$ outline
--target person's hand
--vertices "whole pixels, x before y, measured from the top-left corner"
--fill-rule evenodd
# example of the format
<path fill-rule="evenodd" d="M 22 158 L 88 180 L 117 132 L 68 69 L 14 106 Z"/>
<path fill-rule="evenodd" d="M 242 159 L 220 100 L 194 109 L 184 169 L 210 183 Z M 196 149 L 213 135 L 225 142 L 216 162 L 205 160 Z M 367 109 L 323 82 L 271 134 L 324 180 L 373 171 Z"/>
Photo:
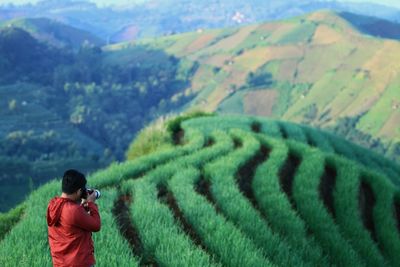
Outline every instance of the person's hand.
<path fill-rule="evenodd" d="M 88 194 L 87 198 L 87 202 L 95 202 L 96 198 L 96 192 L 94 191 L 90 194 Z"/>

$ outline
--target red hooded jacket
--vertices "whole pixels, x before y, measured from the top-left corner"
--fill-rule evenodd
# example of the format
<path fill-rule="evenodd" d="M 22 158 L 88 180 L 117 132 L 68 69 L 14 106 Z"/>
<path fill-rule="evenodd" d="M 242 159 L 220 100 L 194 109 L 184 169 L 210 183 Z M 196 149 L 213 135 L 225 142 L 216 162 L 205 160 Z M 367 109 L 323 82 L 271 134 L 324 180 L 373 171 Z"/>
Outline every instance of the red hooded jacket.
<path fill-rule="evenodd" d="M 99 231 L 101 227 L 101 222 L 97 206 L 94 202 L 89 202 L 87 207 L 89 211 L 89 214 L 83 206 L 68 198 L 56 197 L 49 202 L 47 212 L 48 238 L 54 267 L 87 267 L 95 264 L 93 240 L 90 232 L 95 232 Z"/>

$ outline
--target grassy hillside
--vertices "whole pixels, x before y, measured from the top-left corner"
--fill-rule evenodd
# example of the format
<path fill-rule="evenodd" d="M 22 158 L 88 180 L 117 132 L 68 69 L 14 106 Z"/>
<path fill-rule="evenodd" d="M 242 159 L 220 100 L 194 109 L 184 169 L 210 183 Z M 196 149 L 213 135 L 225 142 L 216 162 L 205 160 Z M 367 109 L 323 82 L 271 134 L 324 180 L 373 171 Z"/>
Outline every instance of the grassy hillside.
<path fill-rule="evenodd" d="M 375 38 L 360 33 L 355 26 L 343 18 L 349 14 L 339 15 L 333 12 L 323 11 L 292 19 L 264 24 L 256 24 L 240 28 L 203 31 L 141 41 L 136 44 L 163 49 L 169 54 L 198 63 L 199 67 L 192 80 L 192 85 L 185 93 L 197 96 L 188 106 L 198 107 L 210 111 L 259 115 L 305 123 L 321 128 L 332 129 L 359 143 L 375 149 L 397 161 L 400 154 L 400 97 L 398 88 L 400 84 L 399 62 L 400 42 L 392 40 Z M 135 43 L 122 43 L 107 48 L 114 51 L 118 50 L 127 57 Z M 369 24 L 364 16 L 359 27 L 374 31 L 376 19 Z M 357 17 L 352 16 L 353 23 Z"/>
<path fill-rule="evenodd" d="M 96 266 L 331 266 L 400 266 L 399 200 L 400 167 L 371 152 L 332 135 L 305 126 L 279 121 L 266 120 L 260 117 L 216 116 L 172 120 L 168 126 L 174 146 L 140 157 L 135 160 L 113 165 L 90 176 L 88 184 L 102 190 L 102 197 L 98 202 L 102 219 L 102 230 L 93 234 L 97 262 Z M 0 218 L 1 223 L 11 229 L 0 242 L 0 266 L 52 266 L 47 242 L 45 214 L 48 200 L 59 193 L 60 181 L 55 180 L 34 192 L 23 206 Z"/>

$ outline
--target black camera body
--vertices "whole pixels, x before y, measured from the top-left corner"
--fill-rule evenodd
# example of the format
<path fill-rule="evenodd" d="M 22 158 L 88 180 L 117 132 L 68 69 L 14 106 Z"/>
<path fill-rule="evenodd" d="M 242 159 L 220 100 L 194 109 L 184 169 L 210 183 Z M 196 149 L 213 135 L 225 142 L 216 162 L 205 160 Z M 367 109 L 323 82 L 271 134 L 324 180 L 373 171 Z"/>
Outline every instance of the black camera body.
<path fill-rule="evenodd" d="M 99 199 L 101 195 L 100 191 L 95 189 L 85 188 L 83 188 L 82 193 L 82 194 L 81 198 L 83 199 L 87 199 L 88 195 L 93 194 L 91 193 L 95 192 L 96 198 L 97 199 Z"/>

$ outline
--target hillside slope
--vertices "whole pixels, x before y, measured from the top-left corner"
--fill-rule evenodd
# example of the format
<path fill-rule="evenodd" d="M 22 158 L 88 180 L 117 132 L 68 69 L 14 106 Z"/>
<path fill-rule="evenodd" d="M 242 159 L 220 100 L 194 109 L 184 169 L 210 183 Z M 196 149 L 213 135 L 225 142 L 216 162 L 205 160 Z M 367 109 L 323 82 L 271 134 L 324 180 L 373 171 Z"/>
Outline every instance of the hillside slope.
<path fill-rule="evenodd" d="M 400 57 L 400 42 L 392 40 L 374 38 L 362 34 L 340 15 L 327 11 L 322 11 L 289 20 L 221 30 L 202 31 L 138 42 L 139 44 L 166 50 L 169 54 L 199 63 L 199 67 L 186 93 L 197 96 L 188 106 L 195 106 L 206 110 L 267 116 L 305 123 L 318 127 L 332 129 L 363 145 L 371 147 L 395 160 L 399 160 L 400 150 L 400 92 L 398 88 L 400 81 Z M 119 53 L 129 59 L 129 52 L 136 43 L 124 43 L 106 48 Z M 362 25 L 368 28 L 365 20 Z"/>
<path fill-rule="evenodd" d="M 0 4 L 0 20 L 5 20 L 13 18 L 34 17 L 45 17 L 57 20 L 78 28 L 87 30 L 103 39 L 115 43 L 139 38 L 154 37 L 197 30 L 201 28 L 217 28 L 234 26 L 288 18 L 301 15 L 323 9 L 328 9 L 340 12 L 350 12 L 382 18 L 396 22 L 400 21 L 400 10 L 395 8 L 379 4 L 350 1 L 290 0 L 250 0 L 246 1 L 236 0 L 206 0 L 200 1 L 166 0 L 139 1 L 127 1 L 123 4 L 115 1 L 109 1 L 109 5 L 96 6 L 96 4 L 85 1 L 72 0 L 38 1 L 37 5 L 11 6 L 2 6 L 3 0 Z"/>
<path fill-rule="evenodd" d="M 93 234 L 97 266 L 288 266 L 396 266 L 400 265 L 399 203 L 400 167 L 374 154 L 338 138 L 311 128 L 284 122 L 267 120 L 257 117 L 232 117 L 216 116 L 171 121 L 169 125 L 176 143 L 175 147 L 153 153 L 135 160 L 114 165 L 89 177 L 89 185 L 104 190 L 98 202 L 102 219 L 102 231 Z M 49 199 L 58 194 L 60 181 L 56 180 L 44 186 L 32 194 L 26 203 L 24 215 L 0 243 L 0 266 L 52 266 L 46 238 L 46 222 L 44 216 Z"/>
<path fill-rule="evenodd" d="M 105 41 L 84 30 L 78 29 L 56 21 L 46 18 L 26 18 L 22 19 L 16 19 L 8 21 L 3 22 L 0 24 L 0 28 L 15 27 L 23 29 L 29 33 L 38 40 L 57 47 L 77 49 L 84 44 L 90 44 L 98 46 L 101 46 L 105 44 Z"/>
<path fill-rule="evenodd" d="M 22 201 L 30 189 L 48 181 L 58 174 L 58 170 L 78 166 L 87 172 L 107 166 L 112 160 L 123 160 L 125 151 L 137 132 L 147 123 L 172 110 L 176 110 L 188 101 L 188 97 L 170 98 L 186 88 L 195 65 L 183 63 L 178 59 L 159 50 L 136 47 L 134 54 L 144 59 L 141 66 L 138 61 L 133 64 L 117 66 L 118 62 L 123 62 L 123 58 L 116 58 L 116 63 L 105 61 L 111 55 L 102 52 L 101 48 L 87 43 L 75 50 L 52 45 L 46 42 L 42 42 L 23 29 L 16 26 L 0 28 L 0 103 L 3 107 L 0 111 L 0 195 L 0 212 L 5 211 Z"/>

